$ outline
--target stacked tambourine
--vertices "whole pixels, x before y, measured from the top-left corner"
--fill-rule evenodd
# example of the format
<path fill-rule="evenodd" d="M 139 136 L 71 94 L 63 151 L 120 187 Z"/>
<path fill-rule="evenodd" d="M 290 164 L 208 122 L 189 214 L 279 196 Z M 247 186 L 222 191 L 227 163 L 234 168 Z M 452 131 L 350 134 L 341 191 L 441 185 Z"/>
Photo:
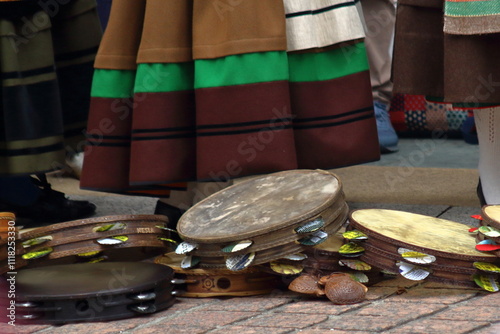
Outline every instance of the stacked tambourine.
<path fill-rule="evenodd" d="M 15 282 L 15 294 L 0 296 L 0 306 L 16 308 L 11 320 L 21 323 L 59 324 L 73 322 L 111 320 L 152 313 L 167 308 L 174 303 L 175 299 L 172 294 L 173 269 L 153 263 L 138 262 L 171 251 L 170 233 L 166 227 L 167 217 L 158 215 L 125 215 L 100 217 L 61 223 L 39 228 L 16 231 L 16 238 L 0 239 L 0 246 L 0 285 L 4 285 L 8 292 L 11 282 Z"/>
<path fill-rule="evenodd" d="M 340 252 L 345 255 L 357 258 L 375 267 L 398 273 L 411 280 L 429 280 L 444 283 L 472 287 L 479 286 L 488 291 L 498 291 L 497 282 L 498 275 L 496 271 L 498 259 L 495 255 L 480 252 L 475 249 L 475 238 L 469 234 L 469 226 L 451 221 L 428 216 L 393 210 L 373 209 L 354 210 L 349 217 L 350 241 L 341 247 Z"/>
<path fill-rule="evenodd" d="M 346 220 L 348 211 L 340 181 L 334 174 L 320 170 L 295 170 L 276 173 L 243 181 L 225 189 L 205 199 L 188 210 L 178 222 L 178 233 L 184 241 L 176 247 L 176 253 L 184 256 L 178 265 L 182 271 L 200 269 L 207 271 L 216 270 L 220 273 L 226 271 L 228 279 L 235 276 L 229 273 L 259 270 L 272 271 L 283 274 L 297 274 L 303 269 L 295 270 L 306 257 L 304 251 L 324 241 L 339 230 Z"/>
<path fill-rule="evenodd" d="M 145 259 L 166 252 L 170 249 L 169 232 L 164 229 L 168 218 L 160 215 L 123 215 L 121 216 L 108 216 L 71 221 L 23 231 L 19 231 L 15 246 L 7 243 L 7 240 L 0 240 L 0 274 L 28 266 L 90 262 L 98 262 L 104 260 L 120 260 L 135 261 Z M 8 255 L 16 254 L 8 259 Z"/>

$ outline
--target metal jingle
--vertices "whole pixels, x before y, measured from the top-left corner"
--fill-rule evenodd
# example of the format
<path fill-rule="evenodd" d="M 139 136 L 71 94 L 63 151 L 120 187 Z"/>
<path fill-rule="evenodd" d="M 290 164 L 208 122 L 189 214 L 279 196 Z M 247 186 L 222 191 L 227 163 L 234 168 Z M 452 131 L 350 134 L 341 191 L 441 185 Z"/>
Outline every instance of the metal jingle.
<path fill-rule="evenodd" d="M 35 313 L 33 314 L 28 314 L 22 315 L 24 314 L 18 315 L 16 315 L 16 318 L 18 318 L 18 317 L 23 320 L 32 320 L 40 318 L 43 315 L 39 313 Z"/>
<path fill-rule="evenodd" d="M 143 292 L 145 293 L 140 293 L 136 295 L 132 295 L 127 298 L 137 301 L 146 301 L 155 299 L 157 297 L 155 292 Z"/>
<path fill-rule="evenodd" d="M 177 285 L 188 284 L 194 284 L 198 283 L 198 280 L 193 280 L 195 279 L 190 280 L 186 279 L 181 279 L 175 278 L 171 280 L 171 284 Z"/>
<path fill-rule="evenodd" d="M 239 271 L 245 269 L 250 266 L 253 261 L 255 258 L 255 253 L 246 253 L 248 254 L 243 254 L 231 256 L 226 259 L 226 268 L 232 271 Z"/>
<path fill-rule="evenodd" d="M 253 243 L 253 241 L 251 240 L 244 240 L 229 245 L 224 247 L 221 251 L 225 253 L 233 253 L 249 248 Z"/>
<path fill-rule="evenodd" d="M 183 241 L 177 247 L 175 251 L 175 253 L 181 255 L 186 254 L 192 251 L 198 247 L 198 244 L 193 242 Z"/>
<path fill-rule="evenodd" d="M 33 302 L 25 301 L 27 302 L 16 302 L 15 305 L 16 307 L 21 308 L 32 308 L 40 306 L 42 304 Z"/>
<path fill-rule="evenodd" d="M 91 230 L 95 233 L 106 232 L 106 231 L 119 230 L 125 229 L 128 226 L 124 223 L 115 223 L 113 224 L 109 224 L 95 227 Z"/>
<path fill-rule="evenodd" d="M 109 237 L 101 239 L 98 239 L 97 242 L 98 243 L 102 245 L 116 245 L 126 243 L 124 242 L 128 241 L 128 236 L 112 236 L 114 237 Z"/>
<path fill-rule="evenodd" d="M 328 236 L 326 232 L 319 230 L 312 234 L 298 240 L 299 243 L 306 246 L 315 246 L 327 240 Z"/>
<path fill-rule="evenodd" d="M 48 247 L 37 251 L 30 252 L 22 255 L 22 258 L 26 260 L 32 260 L 40 258 L 45 256 L 53 252 L 53 248 Z"/>
<path fill-rule="evenodd" d="M 153 313 L 157 311 L 155 304 L 148 304 L 142 305 L 133 305 L 129 306 L 129 309 L 135 312 L 142 314 L 149 314 Z"/>
<path fill-rule="evenodd" d="M 27 248 L 45 243 L 46 242 L 54 240 L 52 236 L 45 236 L 43 237 L 39 237 L 27 240 L 22 242 L 22 246 L 25 248 Z"/>
<path fill-rule="evenodd" d="M 301 234 L 313 232 L 317 231 L 322 228 L 324 227 L 325 223 L 323 217 L 319 217 L 314 220 L 306 223 L 294 229 L 294 230 L 297 234 Z"/>

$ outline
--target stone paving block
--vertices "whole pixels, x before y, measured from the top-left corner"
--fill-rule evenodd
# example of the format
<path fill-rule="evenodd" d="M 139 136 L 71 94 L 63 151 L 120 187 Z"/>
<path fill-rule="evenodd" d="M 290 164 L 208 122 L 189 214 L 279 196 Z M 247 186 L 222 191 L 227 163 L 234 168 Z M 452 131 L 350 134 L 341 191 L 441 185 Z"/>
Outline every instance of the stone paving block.
<path fill-rule="evenodd" d="M 373 334 L 373 332 L 361 331 L 351 331 L 335 330 L 333 331 L 329 329 L 305 329 L 299 331 L 298 334 Z"/>
<path fill-rule="evenodd" d="M 7 324 L 1 323 L 0 324 L 0 333 L 5 334 L 29 334 L 37 332 L 47 328 L 49 328 L 49 326 L 41 325 L 22 325 L 16 324 L 16 326 L 12 326 Z"/>
<path fill-rule="evenodd" d="M 429 315 L 447 308 L 447 305 L 424 303 L 405 304 L 402 308 L 401 303 L 389 301 L 373 303 L 357 311 L 356 311 L 349 315 L 354 317 L 371 316 L 376 316 L 384 318 L 393 318 L 402 319 L 406 321 L 412 320 L 421 317 L 425 315 Z"/>
<path fill-rule="evenodd" d="M 287 328 L 265 327 L 258 327 L 236 326 L 225 326 L 222 328 L 218 329 L 208 332 L 211 334 L 227 334 L 231 333 L 246 334 L 282 334 L 291 332 L 291 328 Z"/>
<path fill-rule="evenodd" d="M 498 305 L 500 302 L 500 294 L 498 293 L 491 293 L 482 291 L 478 293 L 476 297 L 462 304 L 462 305 L 467 306 L 487 306 Z"/>
<path fill-rule="evenodd" d="M 203 327 L 185 326 L 174 325 L 167 322 L 162 322 L 164 323 L 149 326 L 145 327 L 141 327 L 126 333 L 143 334 L 156 334 L 160 333 L 165 334 L 199 334 L 206 333 L 207 329 Z"/>
<path fill-rule="evenodd" d="M 320 299 L 316 300 L 307 300 L 291 303 L 283 306 L 275 310 L 276 313 L 281 312 L 286 313 L 309 314 L 339 315 L 345 313 L 349 311 L 355 310 L 369 304 L 368 302 L 358 304 L 348 305 L 336 305 L 331 302 L 327 299 Z"/>
<path fill-rule="evenodd" d="M 490 325 L 472 332 L 470 333 L 477 334 L 496 334 L 500 333 L 500 322 L 493 324 Z"/>
<path fill-rule="evenodd" d="M 56 327 L 54 326 L 50 327 L 46 333 L 63 334 L 74 334 L 89 333 L 110 334 L 114 334 L 133 329 L 140 324 L 136 322 L 118 321 L 110 321 L 108 322 L 92 322 L 88 323 L 68 324 Z"/>
<path fill-rule="evenodd" d="M 387 332 L 387 334 L 434 334 L 450 333 L 457 334 L 468 333 L 475 329 L 482 328 L 488 325 L 488 323 L 471 321 L 450 321 L 430 319 L 420 319 L 398 327 L 397 328 Z"/>
<path fill-rule="evenodd" d="M 422 302 L 432 304 L 452 304 L 473 298 L 477 295 L 477 291 L 466 290 L 446 289 L 432 289 L 419 287 L 417 288 L 409 289 L 405 292 L 401 294 L 392 296 L 390 299 L 391 302 L 402 302 L 409 303 Z"/>
<path fill-rule="evenodd" d="M 269 297 L 264 298 L 243 297 L 239 298 L 234 298 L 222 301 L 216 304 L 211 305 L 198 309 L 200 311 L 205 309 L 225 311 L 255 311 L 253 312 L 261 311 L 261 312 L 275 308 L 292 302 L 290 299 Z"/>
<path fill-rule="evenodd" d="M 227 325 L 232 323 L 259 315 L 259 312 L 238 312 L 216 311 L 197 311 L 178 313 L 162 322 L 180 327 L 187 326 L 191 326 L 209 329 L 213 329 L 217 327 Z"/>
<path fill-rule="evenodd" d="M 326 321 L 328 318 L 328 316 L 323 314 L 300 314 L 274 313 L 266 313 L 266 314 L 250 319 L 243 321 L 237 325 L 245 327 L 264 327 L 289 328 L 302 329 Z"/>
<path fill-rule="evenodd" d="M 435 319 L 456 320 L 464 320 L 464 316 L 471 320 L 478 321 L 490 322 L 491 323 L 500 321 L 500 312 L 498 312 L 498 306 L 496 303 L 495 305 L 489 306 L 484 305 L 480 307 L 476 306 L 458 306 L 450 308 L 431 317 Z"/>
<path fill-rule="evenodd" d="M 329 320 L 314 326 L 314 328 L 329 329 L 333 333 L 337 333 L 337 331 L 363 331 L 371 333 L 384 332 L 406 322 L 407 320 L 395 317 L 365 316 L 364 316 L 343 315 L 331 317 Z"/>
<path fill-rule="evenodd" d="M 390 296 L 396 295 L 399 293 L 399 289 L 396 287 L 388 287 L 374 286 L 370 286 L 372 287 L 368 287 L 368 291 L 366 295 L 366 299 L 369 300 L 374 300 L 387 298 Z"/>

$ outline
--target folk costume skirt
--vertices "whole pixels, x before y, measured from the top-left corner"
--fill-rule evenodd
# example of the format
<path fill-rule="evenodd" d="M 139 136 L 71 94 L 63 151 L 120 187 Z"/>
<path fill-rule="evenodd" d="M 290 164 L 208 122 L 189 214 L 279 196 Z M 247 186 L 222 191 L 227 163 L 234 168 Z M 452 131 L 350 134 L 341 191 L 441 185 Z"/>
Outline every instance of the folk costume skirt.
<path fill-rule="evenodd" d="M 167 196 L 169 189 L 177 189 L 183 181 L 220 181 L 249 175 L 301 168 L 332 168 L 368 162 L 379 159 L 379 148 L 373 111 L 368 64 L 363 41 L 364 31 L 355 2 L 332 0 L 305 1 L 289 0 L 190 0 L 114 0 L 108 25 L 96 59 L 86 152 L 81 180 L 81 188 L 113 192 Z"/>
<path fill-rule="evenodd" d="M 84 150 L 85 132 L 90 100 L 89 96 L 93 69 L 93 63 L 101 37 L 101 32 L 94 0 L 75 0 L 65 4 L 55 6 L 32 2 L 0 2 L 0 75 L 2 86 L 0 93 L 0 175 L 5 176 L 39 173 L 64 168 L 66 153 Z"/>
<path fill-rule="evenodd" d="M 400 93 L 438 97 L 446 102 L 457 103 L 472 109 L 500 104 L 500 67 L 498 63 L 500 56 L 500 32 L 491 33 L 493 26 L 500 27 L 498 17 L 494 15 L 486 15 L 482 17 L 475 15 L 448 17 L 443 18 L 443 0 L 399 0 L 397 13 L 393 70 L 394 92 Z M 479 5 L 477 15 L 487 2 L 478 1 L 458 1 L 452 2 L 455 7 L 466 4 L 470 9 L 475 5 Z M 499 7 L 491 5 L 491 9 Z M 445 22 L 449 24 L 445 30 Z M 473 32 L 467 29 L 473 27 Z"/>

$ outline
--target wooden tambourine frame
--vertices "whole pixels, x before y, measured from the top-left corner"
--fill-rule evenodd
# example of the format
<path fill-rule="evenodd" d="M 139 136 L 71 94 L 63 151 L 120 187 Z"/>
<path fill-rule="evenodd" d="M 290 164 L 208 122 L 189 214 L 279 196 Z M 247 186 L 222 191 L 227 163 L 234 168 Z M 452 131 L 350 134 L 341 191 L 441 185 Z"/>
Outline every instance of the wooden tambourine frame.
<path fill-rule="evenodd" d="M 368 239 L 356 242 L 366 249 L 360 259 L 372 265 L 382 269 L 398 272 L 397 261 L 409 262 L 397 251 L 401 248 L 434 256 L 435 262 L 417 265 L 431 272 L 426 279 L 448 284 L 476 287 L 472 276 L 482 272 L 474 267 L 474 262 L 496 263 L 498 259 L 493 255 L 475 251 L 475 238 L 468 233 L 469 226 L 446 220 L 428 216 L 393 210 L 373 209 L 354 210 L 349 216 L 349 228 L 358 230 L 368 235 Z"/>

